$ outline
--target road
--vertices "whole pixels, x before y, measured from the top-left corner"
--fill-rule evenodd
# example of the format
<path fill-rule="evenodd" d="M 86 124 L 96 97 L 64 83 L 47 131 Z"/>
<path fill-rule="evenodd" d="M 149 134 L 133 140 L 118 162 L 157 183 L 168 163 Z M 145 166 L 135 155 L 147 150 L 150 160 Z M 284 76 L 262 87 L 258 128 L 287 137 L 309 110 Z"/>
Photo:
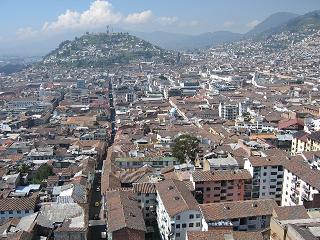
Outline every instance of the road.
<path fill-rule="evenodd" d="M 101 236 L 101 232 L 106 232 L 106 230 L 105 219 L 101 219 L 101 221 L 96 221 L 96 216 L 100 216 L 101 206 L 100 204 L 97 208 L 95 205 L 96 201 L 97 202 L 101 203 L 101 170 L 102 170 L 103 162 L 102 161 L 98 163 L 98 164 L 95 175 L 95 179 L 92 186 L 91 199 L 90 197 L 89 220 L 89 229 L 88 240 L 97 240 L 102 239 Z M 108 99 L 109 97 L 110 115 L 111 126 L 112 128 L 111 137 L 109 142 L 109 146 L 113 145 L 115 134 L 116 134 L 115 121 L 115 111 L 113 103 L 112 81 L 110 79 L 109 86 L 109 92 Z M 99 191 L 96 190 L 100 189 Z"/>
<path fill-rule="evenodd" d="M 105 232 L 106 230 L 106 225 L 102 223 L 104 222 L 102 221 L 92 221 L 94 220 L 98 220 L 96 217 L 100 215 L 101 205 L 101 190 L 100 192 L 101 186 L 101 177 L 102 161 L 100 161 L 96 169 L 95 178 L 92 187 L 91 193 L 91 197 L 89 200 L 89 229 L 88 240 L 97 240 L 102 239 L 101 236 L 101 232 Z M 94 204 L 98 201 L 99 205 L 98 207 Z M 100 224 L 96 223 L 100 222 Z M 96 190 L 99 189 L 99 191 Z M 95 225 L 93 226 L 90 225 Z"/>

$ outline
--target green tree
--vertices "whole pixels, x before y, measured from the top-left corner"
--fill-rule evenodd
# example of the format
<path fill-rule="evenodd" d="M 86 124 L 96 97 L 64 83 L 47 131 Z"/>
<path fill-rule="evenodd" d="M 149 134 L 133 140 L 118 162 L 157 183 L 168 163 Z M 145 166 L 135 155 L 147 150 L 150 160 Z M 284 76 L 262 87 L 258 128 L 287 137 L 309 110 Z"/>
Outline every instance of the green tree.
<path fill-rule="evenodd" d="M 47 176 L 52 176 L 53 174 L 53 168 L 52 166 L 47 164 L 42 164 L 34 174 L 32 177 L 31 183 L 38 184 L 43 183 L 41 182 L 49 177 Z"/>
<path fill-rule="evenodd" d="M 188 158 L 194 163 L 196 158 L 197 153 L 199 150 L 199 140 L 195 137 L 185 134 L 186 135 L 182 135 L 175 139 L 174 144 L 172 150 L 174 158 L 175 157 L 182 163 L 186 162 L 187 157 Z"/>
<path fill-rule="evenodd" d="M 30 166 L 24 163 L 18 167 L 18 171 L 22 174 L 28 173 L 30 169 Z"/>

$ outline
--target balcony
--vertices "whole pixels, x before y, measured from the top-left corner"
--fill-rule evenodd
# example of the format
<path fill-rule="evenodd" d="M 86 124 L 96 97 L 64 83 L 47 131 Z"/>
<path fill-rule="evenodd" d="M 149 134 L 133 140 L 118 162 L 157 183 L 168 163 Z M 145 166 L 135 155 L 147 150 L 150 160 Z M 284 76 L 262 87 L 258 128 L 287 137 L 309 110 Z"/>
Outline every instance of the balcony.
<path fill-rule="evenodd" d="M 309 201 L 309 199 L 307 195 L 306 194 L 302 194 L 302 196 L 301 196 L 304 201 Z"/>
<path fill-rule="evenodd" d="M 298 204 L 299 202 L 299 197 L 294 195 L 291 195 L 290 197 L 291 201 L 295 204 Z"/>

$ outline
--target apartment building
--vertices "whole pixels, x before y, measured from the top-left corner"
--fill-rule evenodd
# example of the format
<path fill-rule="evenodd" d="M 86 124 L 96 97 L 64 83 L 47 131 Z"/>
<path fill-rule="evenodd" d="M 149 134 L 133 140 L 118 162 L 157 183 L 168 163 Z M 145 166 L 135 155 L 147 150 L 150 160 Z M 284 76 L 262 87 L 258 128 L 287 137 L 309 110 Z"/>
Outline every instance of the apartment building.
<path fill-rule="evenodd" d="M 320 131 L 315 131 L 317 132 L 313 132 L 307 136 L 307 142 L 306 151 L 316 151 L 320 150 Z"/>
<path fill-rule="evenodd" d="M 246 169 L 251 173 L 252 177 L 252 199 L 273 199 L 280 205 L 282 197 L 282 188 L 284 176 L 283 161 L 285 161 L 285 156 L 269 156 L 267 157 L 252 157 L 248 158 L 245 162 L 244 167 Z"/>
<path fill-rule="evenodd" d="M 147 227 L 151 225 L 156 222 L 156 213 L 157 199 L 156 188 L 154 183 L 148 183 L 150 182 L 146 183 L 133 183 L 133 189 L 139 205 L 141 207 L 143 215 L 144 220 Z"/>
<path fill-rule="evenodd" d="M 234 102 L 227 103 L 221 102 L 219 105 L 219 117 L 223 118 L 224 119 L 231 120 L 235 120 L 240 114 L 240 108 L 238 103 Z"/>
<path fill-rule="evenodd" d="M 187 187 L 184 182 L 176 180 L 165 180 L 156 184 L 157 192 L 157 199 L 158 203 L 157 212 L 157 220 L 161 237 L 164 240 L 185 240 L 187 231 L 202 231 L 202 216 L 199 205 Z"/>
<path fill-rule="evenodd" d="M 302 131 L 300 131 L 293 134 L 293 136 L 291 148 L 291 153 L 294 154 L 300 153 L 305 151 L 307 150 L 307 146 L 309 133 Z"/>
<path fill-rule="evenodd" d="M 320 173 L 317 169 L 313 169 L 309 164 L 305 162 L 299 156 L 291 159 L 288 163 L 284 165 L 284 170 L 283 191 L 281 205 L 284 206 L 288 206 L 301 205 L 305 202 L 313 201 L 315 194 L 319 194 L 320 190 Z"/>
<path fill-rule="evenodd" d="M 252 177 L 249 171 L 241 169 L 243 170 L 230 170 L 208 171 L 197 171 L 193 172 L 190 179 L 195 189 L 195 197 L 199 203 L 209 203 L 231 201 L 236 201 L 247 200 L 251 199 L 252 183 Z"/>
<path fill-rule="evenodd" d="M 231 227 L 235 231 L 253 231 L 262 230 L 269 227 L 272 214 L 275 207 L 277 207 L 277 203 L 271 199 L 263 199 L 259 200 L 254 200 L 231 202 L 217 203 L 201 204 L 200 207 L 204 217 L 204 221 L 203 228 L 205 231 L 222 228 L 226 228 Z"/>

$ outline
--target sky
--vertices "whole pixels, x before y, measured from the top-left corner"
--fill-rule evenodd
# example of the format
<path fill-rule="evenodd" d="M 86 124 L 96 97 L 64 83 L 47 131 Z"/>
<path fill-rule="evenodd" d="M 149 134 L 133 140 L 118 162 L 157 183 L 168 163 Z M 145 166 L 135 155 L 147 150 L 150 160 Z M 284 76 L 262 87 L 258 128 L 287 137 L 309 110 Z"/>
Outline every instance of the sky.
<path fill-rule="evenodd" d="M 272 14 L 278 12 L 291 12 L 301 14 L 314 10 L 320 10 L 320 0 L 90 0 L 0 0 L 0 45 L 10 48 L 15 48 L 23 44 L 39 41 L 68 38 L 89 31 L 104 31 L 109 24 L 112 29 L 146 32 L 161 31 L 190 34 L 196 34 L 221 30 L 225 30 L 242 33 L 246 32 Z"/>

